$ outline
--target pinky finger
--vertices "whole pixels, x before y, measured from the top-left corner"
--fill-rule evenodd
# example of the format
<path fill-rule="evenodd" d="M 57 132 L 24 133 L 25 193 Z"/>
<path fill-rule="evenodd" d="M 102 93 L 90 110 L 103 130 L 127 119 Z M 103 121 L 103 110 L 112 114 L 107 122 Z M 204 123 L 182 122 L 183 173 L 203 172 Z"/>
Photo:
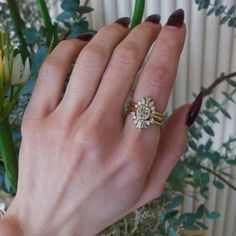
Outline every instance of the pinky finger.
<path fill-rule="evenodd" d="M 187 104 L 180 107 L 172 114 L 162 131 L 158 149 L 157 154 L 150 171 L 142 193 L 136 204 L 135 208 L 137 208 L 160 196 L 164 189 L 165 184 L 169 176 L 179 160 L 184 153 L 186 149 L 188 134 L 189 126 L 193 123 L 197 116 L 201 107 L 202 101 L 202 94 L 201 92 L 193 104 L 194 105 Z"/>

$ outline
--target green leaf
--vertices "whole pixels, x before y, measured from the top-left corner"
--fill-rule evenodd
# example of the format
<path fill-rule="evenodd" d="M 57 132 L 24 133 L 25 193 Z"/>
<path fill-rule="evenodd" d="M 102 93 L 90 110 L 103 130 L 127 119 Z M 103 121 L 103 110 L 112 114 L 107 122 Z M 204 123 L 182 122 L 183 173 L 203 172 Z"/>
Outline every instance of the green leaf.
<path fill-rule="evenodd" d="M 191 139 L 188 141 L 188 145 L 195 151 L 197 151 L 197 146 L 195 142 Z"/>
<path fill-rule="evenodd" d="M 197 221 L 196 223 L 200 228 L 204 230 L 208 230 L 208 228 L 204 223 Z"/>
<path fill-rule="evenodd" d="M 213 143 L 212 139 L 210 138 L 209 138 L 205 146 L 205 149 L 208 150 L 210 149 Z"/>
<path fill-rule="evenodd" d="M 236 5 L 234 5 L 228 10 L 227 15 L 229 16 L 233 14 L 234 14 L 234 13 L 236 9 Z"/>
<path fill-rule="evenodd" d="M 205 207 L 204 204 L 201 204 L 198 208 L 196 212 L 196 215 L 198 219 L 202 219 L 204 215 L 205 211 Z"/>
<path fill-rule="evenodd" d="M 209 199 L 209 195 L 208 197 L 209 191 L 209 187 L 207 186 L 203 186 L 200 190 L 200 191 L 201 194 L 204 198 Z"/>
<path fill-rule="evenodd" d="M 224 114 L 223 115 L 229 119 L 231 119 L 231 117 L 229 113 L 222 107 L 220 107 L 220 111 Z"/>
<path fill-rule="evenodd" d="M 208 125 L 204 125 L 203 128 L 206 133 L 212 136 L 216 135 L 215 134 L 212 128 Z"/>
<path fill-rule="evenodd" d="M 226 160 L 227 163 L 231 165 L 236 165 L 236 159 L 229 159 L 231 160 Z"/>
<path fill-rule="evenodd" d="M 221 15 L 224 11 L 226 7 L 221 5 L 222 6 L 220 6 L 216 9 L 215 14 L 217 16 Z"/>
<path fill-rule="evenodd" d="M 210 212 L 208 216 L 209 219 L 215 220 L 219 218 L 220 217 L 220 213 L 219 213 L 215 211 L 211 212 Z"/>
<path fill-rule="evenodd" d="M 235 100 L 227 93 L 223 91 L 222 90 L 222 94 L 230 101 L 234 103 L 235 103 Z"/>
<path fill-rule="evenodd" d="M 35 54 L 32 60 L 32 73 L 33 73 L 36 78 L 38 74 L 38 72 L 43 62 L 47 56 L 48 54 L 48 49 L 44 47 L 40 47 L 36 55 Z"/>
<path fill-rule="evenodd" d="M 219 121 L 215 114 L 207 110 L 203 110 L 203 112 L 209 120 L 213 122 L 214 123 L 219 123 Z"/>
<path fill-rule="evenodd" d="M 37 29 L 33 27 L 31 28 L 24 28 L 23 31 L 24 36 L 26 40 L 27 44 L 36 44 L 39 40 L 39 34 L 37 30 L 35 30 Z"/>
<path fill-rule="evenodd" d="M 87 21 L 83 20 L 81 20 L 81 21 L 73 23 L 71 27 L 71 32 L 68 36 L 67 39 L 70 39 L 75 38 L 80 35 L 88 31 L 88 29 L 89 25 Z"/>
<path fill-rule="evenodd" d="M 65 11 L 63 12 L 57 16 L 56 20 L 64 22 L 62 21 L 64 21 L 69 18 L 73 16 L 74 15 L 70 12 Z"/>
<path fill-rule="evenodd" d="M 236 27 L 236 17 L 232 18 L 231 18 L 228 23 L 228 26 L 231 27 Z"/>
<path fill-rule="evenodd" d="M 213 14 L 215 12 L 216 8 L 214 7 L 212 8 L 208 11 L 207 16 L 209 16 Z"/>
<path fill-rule="evenodd" d="M 226 80 L 231 86 L 236 87 L 236 81 L 235 81 L 231 79 L 228 79 Z"/>
<path fill-rule="evenodd" d="M 177 207 L 181 205 L 182 204 L 184 200 L 183 196 L 178 196 L 174 198 L 171 203 L 167 204 L 165 207 L 166 211 L 168 212 L 172 210 L 172 209 Z"/>
<path fill-rule="evenodd" d="M 223 16 L 225 17 L 221 18 L 220 23 L 221 25 L 227 22 L 230 18 L 230 16 L 226 15 L 228 16 Z"/>
<path fill-rule="evenodd" d="M 210 100 L 211 104 L 219 108 L 222 106 L 214 99 L 215 98 L 209 97 L 209 102 Z"/>
<path fill-rule="evenodd" d="M 196 221 L 197 217 L 195 213 L 184 213 L 181 217 L 181 223 L 182 223 L 184 227 L 188 227 L 193 226 L 195 221 Z"/>
<path fill-rule="evenodd" d="M 196 120 L 196 123 L 200 124 L 198 125 L 203 125 L 204 121 L 200 115 L 199 114 Z"/>
<path fill-rule="evenodd" d="M 171 236 L 179 236 L 178 232 L 173 228 L 171 227 L 169 227 L 169 232 Z"/>
<path fill-rule="evenodd" d="M 213 184 L 214 186 L 219 189 L 224 189 L 224 184 L 222 182 L 215 180 L 214 179 Z"/>
<path fill-rule="evenodd" d="M 84 13 L 82 14 L 92 12 L 94 9 L 88 6 L 80 6 L 77 11 L 80 13 Z"/>
<path fill-rule="evenodd" d="M 75 13 L 79 7 L 80 3 L 80 1 L 78 0 L 62 0 L 61 7 L 63 10 L 68 12 Z"/>

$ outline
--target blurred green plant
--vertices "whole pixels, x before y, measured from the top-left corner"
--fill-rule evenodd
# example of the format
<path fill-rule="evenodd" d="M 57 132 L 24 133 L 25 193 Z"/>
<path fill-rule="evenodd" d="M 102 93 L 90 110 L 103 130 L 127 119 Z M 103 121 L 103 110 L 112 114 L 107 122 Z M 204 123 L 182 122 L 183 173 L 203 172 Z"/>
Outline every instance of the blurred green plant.
<path fill-rule="evenodd" d="M 208 199 L 210 186 L 223 190 L 226 185 L 236 191 L 236 187 L 227 179 L 236 179 L 226 170 L 236 164 L 235 150 L 236 144 L 236 135 L 232 136 L 217 149 L 213 147 L 215 133 L 211 125 L 219 123 L 219 114 L 221 113 L 228 119 L 232 119 L 226 108 L 228 102 L 235 103 L 236 83 L 232 78 L 236 77 L 236 73 L 223 74 L 218 78 L 207 88 L 203 88 L 205 98 L 203 108 L 194 124 L 191 128 L 189 134 L 188 148 L 172 173 L 166 185 L 163 195 L 158 199 L 139 209 L 104 231 L 100 235 L 170 235 L 174 236 L 181 235 L 181 230 L 188 229 L 194 230 L 207 229 L 203 222 L 205 218 L 216 220 L 221 215 L 217 212 L 208 210 L 204 204 L 200 204 L 196 212 L 186 212 L 182 213 L 178 210 L 186 196 L 199 200 L 192 194 L 186 192 L 186 185 L 192 186 L 203 198 Z M 48 1 L 42 0 L 18 0 L 9 0 L 0 4 L 0 19 L 8 33 L 2 33 L 0 39 L 1 45 L 0 54 L 0 144 L 4 165 L 0 164 L 0 187 L 5 191 L 12 194 L 16 192 L 17 174 L 17 156 L 14 146 L 14 140 L 9 123 L 9 115 L 15 106 L 20 93 L 30 93 L 32 89 L 40 67 L 46 57 L 61 40 L 75 38 L 83 33 L 96 31 L 90 28 L 85 15 L 93 10 L 88 4 L 88 0 L 82 5 L 79 0 L 60 0 L 61 12 L 54 21 L 50 16 Z M 208 15 L 215 13 L 216 16 L 222 16 L 220 24 L 227 23 L 231 27 L 236 27 L 234 14 L 235 6 L 228 8 L 218 1 L 196 0 L 199 10 L 209 8 Z M 142 21 L 145 4 L 145 0 L 136 0 L 135 7 L 130 28 L 132 29 Z M 213 89 L 223 82 L 229 84 L 232 88 L 229 92 L 223 91 L 224 100 L 216 101 L 212 95 Z M 202 136 L 209 138 L 206 142 L 202 141 Z M 8 42 L 10 37 L 12 43 Z"/>

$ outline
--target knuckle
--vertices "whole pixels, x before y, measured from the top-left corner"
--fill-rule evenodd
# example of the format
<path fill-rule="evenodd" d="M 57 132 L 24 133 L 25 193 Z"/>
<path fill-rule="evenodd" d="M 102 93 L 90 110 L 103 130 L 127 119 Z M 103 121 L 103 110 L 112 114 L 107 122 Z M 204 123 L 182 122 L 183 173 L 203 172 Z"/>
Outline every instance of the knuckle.
<path fill-rule="evenodd" d="M 60 66 L 60 62 L 59 64 L 57 60 L 56 62 L 56 58 L 50 57 L 52 58 L 47 58 L 43 64 L 42 65 L 40 69 L 40 72 L 39 73 L 41 78 L 47 78 L 48 76 L 52 76 L 56 73 L 54 72 L 59 70 L 58 69 Z"/>
<path fill-rule="evenodd" d="M 78 49 L 78 44 L 76 40 L 71 39 L 69 40 L 62 40 L 58 45 L 58 46 L 61 50 L 65 50 L 63 49 L 65 48 L 70 51 L 73 51 Z"/>
<path fill-rule="evenodd" d="M 167 59 L 173 55 L 173 52 L 176 52 L 180 50 L 180 44 L 178 40 L 175 38 L 173 37 L 167 40 L 162 39 L 159 41 L 158 42 L 159 45 L 161 45 L 160 48 L 161 52 L 160 53 L 164 56 L 162 57 L 166 59 L 164 60 L 169 60 Z"/>
<path fill-rule="evenodd" d="M 158 65 L 153 65 L 148 67 L 150 68 L 147 68 L 147 79 L 145 80 L 148 87 L 152 87 L 156 88 L 165 89 L 170 86 L 170 76 L 169 71 L 166 65 L 161 65 L 162 64 Z"/>
<path fill-rule="evenodd" d="M 98 31 L 103 35 L 108 35 L 112 34 L 116 35 L 120 34 L 121 31 L 120 28 L 113 25 L 108 25 L 103 27 Z"/>
<path fill-rule="evenodd" d="M 113 59 L 117 62 L 121 64 L 128 65 L 134 65 L 137 61 L 140 55 L 139 51 L 140 51 L 139 47 L 135 44 L 127 43 L 122 45 L 122 44 L 115 49 L 113 55 Z"/>
<path fill-rule="evenodd" d="M 80 58 L 80 62 L 81 60 L 83 64 L 92 66 L 96 66 L 100 65 L 102 61 L 103 61 L 106 56 L 106 53 L 104 49 L 103 50 L 103 46 L 97 43 L 92 43 L 94 44 L 89 44 L 81 51 Z"/>

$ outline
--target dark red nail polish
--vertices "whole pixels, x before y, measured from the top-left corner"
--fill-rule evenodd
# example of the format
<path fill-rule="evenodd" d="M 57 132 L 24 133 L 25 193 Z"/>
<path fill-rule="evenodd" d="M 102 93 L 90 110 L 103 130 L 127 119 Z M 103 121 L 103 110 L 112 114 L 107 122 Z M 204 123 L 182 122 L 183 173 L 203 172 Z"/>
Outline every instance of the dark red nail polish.
<path fill-rule="evenodd" d="M 161 16 L 157 14 L 154 14 L 149 16 L 144 20 L 147 22 L 151 22 L 155 24 L 159 24 L 161 19 Z"/>
<path fill-rule="evenodd" d="M 170 15 L 168 19 L 167 24 L 169 26 L 181 27 L 183 25 L 184 19 L 184 11 L 183 9 L 179 9 L 177 10 Z"/>
<path fill-rule="evenodd" d="M 203 92 L 200 92 L 193 103 L 192 102 L 192 106 L 191 106 L 186 118 L 186 125 L 190 127 L 193 124 L 197 117 L 200 111 L 202 103 L 203 97 Z"/>
<path fill-rule="evenodd" d="M 126 28 L 128 28 L 128 27 L 130 23 L 130 18 L 128 17 L 123 17 L 118 19 L 114 22 L 119 24 Z"/>
<path fill-rule="evenodd" d="M 89 33 L 85 33 L 78 36 L 76 38 L 83 41 L 87 41 L 91 40 L 94 36 L 94 33 L 88 32 Z"/>

